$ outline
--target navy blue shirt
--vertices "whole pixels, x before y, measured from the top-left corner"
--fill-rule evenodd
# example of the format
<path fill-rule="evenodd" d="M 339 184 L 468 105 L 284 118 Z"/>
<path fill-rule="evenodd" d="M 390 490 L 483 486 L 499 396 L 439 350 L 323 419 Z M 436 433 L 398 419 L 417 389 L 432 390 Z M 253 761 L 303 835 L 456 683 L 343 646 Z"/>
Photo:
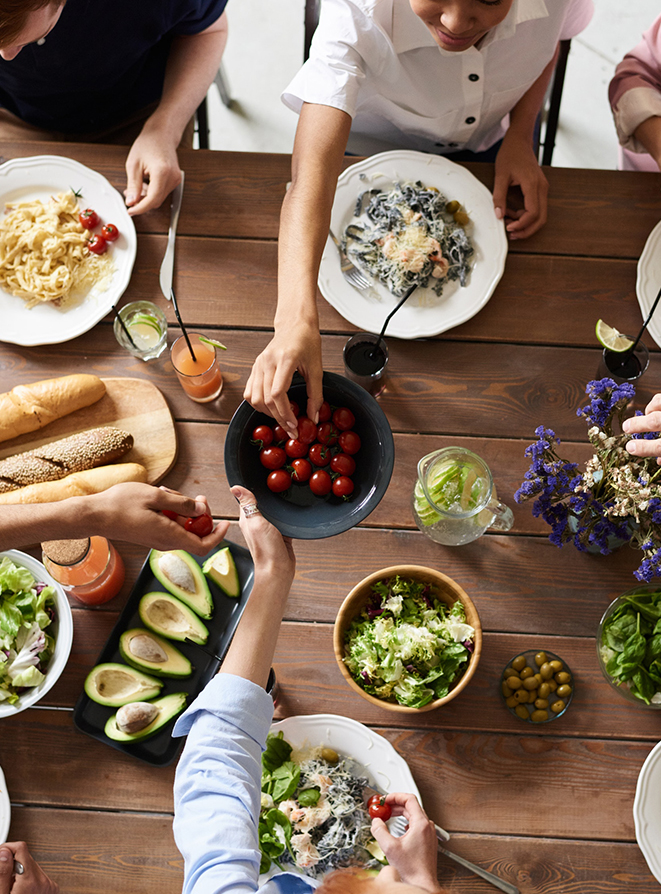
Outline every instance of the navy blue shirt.
<path fill-rule="evenodd" d="M 67 0 L 57 24 L 47 36 L 43 45 L 29 44 L 11 61 L 0 60 L 0 105 L 30 124 L 47 129 L 72 134 L 99 131 L 120 123 L 137 111 L 160 99 L 169 50 L 174 36 L 198 34 L 215 22 L 224 10 L 227 0 Z"/>

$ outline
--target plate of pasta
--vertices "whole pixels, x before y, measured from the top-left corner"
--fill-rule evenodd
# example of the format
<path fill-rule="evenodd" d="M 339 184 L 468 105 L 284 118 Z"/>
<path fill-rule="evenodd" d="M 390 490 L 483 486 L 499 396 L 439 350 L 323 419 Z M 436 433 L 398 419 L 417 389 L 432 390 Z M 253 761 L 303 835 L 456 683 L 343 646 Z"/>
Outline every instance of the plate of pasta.
<path fill-rule="evenodd" d="M 26 346 L 60 343 L 84 334 L 105 316 L 127 288 L 135 259 L 137 244 L 136 232 L 121 195 L 102 175 L 72 159 L 58 156 L 35 156 L 11 160 L 0 166 L 0 314 L 2 321 L 0 340 Z M 91 240 L 105 224 L 113 224 L 107 244 L 100 242 L 102 253 L 95 253 Z M 97 216 L 82 223 L 78 216 L 86 209 L 93 209 Z"/>

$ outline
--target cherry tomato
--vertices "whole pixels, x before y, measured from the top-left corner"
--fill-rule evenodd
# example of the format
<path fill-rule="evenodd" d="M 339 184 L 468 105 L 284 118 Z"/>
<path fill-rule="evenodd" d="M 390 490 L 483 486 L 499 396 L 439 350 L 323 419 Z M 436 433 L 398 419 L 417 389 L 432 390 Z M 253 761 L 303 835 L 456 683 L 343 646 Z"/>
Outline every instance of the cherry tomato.
<path fill-rule="evenodd" d="M 97 226 L 99 222 L 98 214 L 93 210 L 88 208 L 79 213 L 79 222 L 84 229 L 91 230 Z"/>
<path fill-rule="evenodd" d="M 287 455 L 292 458 L 302 458 L 306 456 L 308 452 L 308 445 L 304 443 L 299 439 L 289 439 L 286 443 L 284 448 Z"/>
<path fill-rule="evenodd" d="M 211 516 L 207 514 L 196 517 L 190 517 L 185 520 L 184 529 L 200 537 L 203 537 L 211 533 L 213 529 L 213 521 Z"/>
<path fill-rule="evenodd" d="M 311 446 L 309 450 L 309 458 L 314 465 L 321 467 L 328 465 L 330 458 L 330 453 L 323 444 L 317 443 Z"/>
<path fill-rule="evenodd" d="M 176 520 L 179 518 L 178 514 L 171 510 L 162 510 L 162 514 L 168 518 L 168 519 L 177 521 Z"/>
<path fill-rule="evenodd" d="M 312 475 L 309 481 L 309 485 L 312 492 L 317 496 L 325 496 L 331 491 L 332 483 L 330 476 L 325 470 L 317 470 Z"/>
<path fill-rule="evenodd" d="M 107 242 L 113 242 L 117 240 L 120 234 L 118 229 L 113 223 L 109 223 L 102 226 L 101 234 Z"/>
<path fill-rule="evenodd" d="M 319 411 L 319 422 L 325 422 L 330 420 L 332 413 L 330 405 L 327 401 L 323 401 L 323 402 Z"/>
<path fill-rule="evenodd" d="M 107 250 L 107 243 L 103 236 L 97 234 L 93 234 L 87 244 L 87 247 L 89 251 L 99 255 L 103 253 Z"/>
<path fill-rule="evenodd" d="M 298 404 L 294 401 L 290 401 L 290 406 L 294 416 L 298 418 L 299 414 L 299 408 Z"/>
<path fill-rule="evenodd" d="M 378 818 L 386 822 L 390 819 L 392 812 L 390 806 L 385 803 L 385 797 L 377 795 L 370 798 L 368 805 L 368 810 L 369 816 L 373 819 Z"/>
<path fill-rule="evenodd" d="M 332 485 L 333 495 L 340 497 L 347 497 L 354 492 L 354 484 L 351 478 L 343 475 L 339 476 L 333 481 Z"/>
<path fill-rule="evenodd" d="M 355 421 L 355 416 L 348 408 L 343 407 L 335 410 L 332 416 L 332 422 L 339 431 L 345 431 L 353 428 Z"/>
<path fill-rule="evenodd" d="M 276 424 L 274 431 L 274 440 L 277 442 L 286 441 L 289 437 L 285 429 L 280 425 Z"/>
<path fill-rule="evenodd" d="M 338 432 L 330 422 L 323 422 L 317 428 L 317 439 L 322 445 L 331 446 L 337 443 L 338 436 Z"/>
<path fill-rule="evenodd" d="M 312 467 L 307 459 L 298 458 L 293 460 L 291 464 L 292 470 L 292 480 L 301 483 L 307 482 L 310 478 L 312 473 Z"/>
<path fill-rule="evenodd" d="M 350 476 L 354 473 L 356 466 L 355 460 L 351 456 L 341 453 L 332 457 L 330 465 L 332 471 L 343 476 Z"/>
<path fill-rule="evenodd" d="M 267 485 L 270 490 L 275 493 L 280 493 L 286 491 L 291 485 L 291 475 L 286 469 L 280 468 L 268 474 L 267 481 Z"/>
<path fill-rule="evenodd" d="M 344 431 L 339 435 L 338 442 L 340 447 L 344 453 L 352 455 L 358 452 L 361 446 L 361 441 L 359 436 L 353 431 Z"/>
<path fill-rule="evenodd" d="M 285 450 L 279 447 L 270 446 L 265 448 L 260 451 L 260 461 L 264 467 L 271 470 L 275 470 L 280 468 L 285 465 L 287 457 Z"/>
<path fill-rule="evenodd" d="M 303 416 L 298 418 L 298 439 L 304 443 L 309 445 L 315 441 L 317 437 L 317 426 L 307 417 Z"/>
<path fill-rule="evenodd" d="M 261 448 L 269 447 L 273 441 L 274 433 L 272 429 L 267 425 L 259 425 L 252 431 L 252 441 Z"/>

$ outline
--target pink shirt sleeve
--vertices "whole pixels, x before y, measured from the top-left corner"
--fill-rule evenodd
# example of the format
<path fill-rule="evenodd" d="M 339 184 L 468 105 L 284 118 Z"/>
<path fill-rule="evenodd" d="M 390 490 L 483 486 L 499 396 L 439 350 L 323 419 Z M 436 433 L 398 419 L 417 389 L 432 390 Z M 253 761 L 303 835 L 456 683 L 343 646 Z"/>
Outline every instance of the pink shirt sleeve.
<path fill-rule="evenodd" d="M 642 41 L 617 65 L 615 75 L 609 86 L 609 96 L 619 140 L 622 145 L 635 152 L 645 152 L 644 147 L 633 138 L 632 134 L 642 122 L 653 116 L 661 116 L 661 15 L 648 31 L 644 33 Z"/>

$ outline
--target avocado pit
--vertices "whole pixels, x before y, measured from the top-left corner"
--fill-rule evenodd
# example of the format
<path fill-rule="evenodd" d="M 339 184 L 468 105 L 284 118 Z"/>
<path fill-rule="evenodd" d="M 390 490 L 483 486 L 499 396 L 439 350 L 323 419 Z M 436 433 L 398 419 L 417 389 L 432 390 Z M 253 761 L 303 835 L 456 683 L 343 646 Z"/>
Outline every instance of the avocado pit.
<path fill-rule="evenodd" d="M 167 661 L 167 655 L 165 651 L 157 641 L 147 634 L 138 634 L 130 639 L 128 646 L 130 653 L 135 657 L 144 661 L 155 663 L 162 663 Z"/>
<path fill-rule="evenodd" d="M 196 593 L 196 588 L 195 579 L 191 571 L 186 562 L 173 552 L 165 552 L 160 556 L 159 565 L 162 572 L 172 584 L 190 593 Z"/>
<path fill-rule="evenodd" d="M 116 724 L 119 730 L 129 735 L 132 735 L 141 731 L 147 727 L 155 720 L 159 713 L 159 709 L 156 705 L 145 702 L 134 702 L 120 708 L 117 712 L 116 717 Z"/>

